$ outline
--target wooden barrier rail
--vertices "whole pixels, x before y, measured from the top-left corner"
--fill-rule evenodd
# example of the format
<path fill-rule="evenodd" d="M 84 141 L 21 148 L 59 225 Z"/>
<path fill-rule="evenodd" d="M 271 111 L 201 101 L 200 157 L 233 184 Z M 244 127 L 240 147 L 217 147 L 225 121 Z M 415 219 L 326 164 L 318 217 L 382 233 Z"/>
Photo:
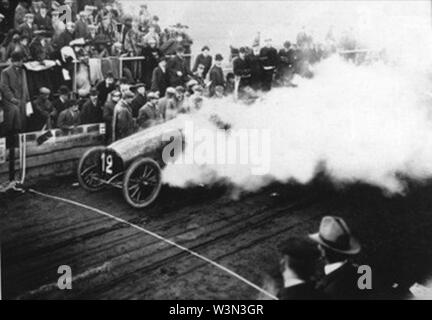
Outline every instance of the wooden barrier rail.
<path fill-rule="evenodd" d="M 44 177 L 52 175 L 67 175 L 73 173 L 79 159 L 86 150 L 92 146 L 103 145 L 105 140 L 105 123 L 98 124 L 82 125 L 75 128 L 69 132 L 65 132 L 59 129 L 51 130 L 52 136 L 40 145 L 37 139 L 46 132 L 33 132 L 22 134 L 25 136 L 26 168 L 26 178 L 30 179 L 40 177 Z M 3 163 L 0 162 L 0 183 L 7 181 L 9 176 L 9 152 L 4 150 Z M 15 151 L 16 161 L 15 159 L 16 177 L 19 178 L 20 174 L 19 147 Z"/>

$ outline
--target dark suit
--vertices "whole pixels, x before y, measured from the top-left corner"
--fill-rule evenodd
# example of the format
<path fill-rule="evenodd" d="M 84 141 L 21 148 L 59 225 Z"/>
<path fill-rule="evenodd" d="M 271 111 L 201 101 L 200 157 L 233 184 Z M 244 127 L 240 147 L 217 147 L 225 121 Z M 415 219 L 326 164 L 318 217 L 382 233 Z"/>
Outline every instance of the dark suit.
<path fill-rule="evenodd" d="M 205 55 L 201 53 L 197 55 L 194 66 L 192 70 L 194 72 L 196 72 L 199 64 L 203 64 L 204 65 L 204 69 L 203 76 L 205 78 L 212 65 L 212 58 L 210 55 L 206 56 L 203 56 Z"/>
<path fill-rule="evenodd" d="M 210 82 L 211 80 L 210 91 L 211 95 L 213 95 L 215 91 L 215 87 L 218 86 L 225 86 L 225 80 L 222 68 L 215 65 L 211 68 L 209 76 Z"/>
<path fill-rule="evenodd" d="M 339 268 L 328 274 L 323 277 L 318 283 L 317 288 L 323 292 L 329 300 L 351 300 L 368 299 L 368 290 L 366 289 L 362 290 L 358 288 L 358 280 L 361 275 L 357 273 L 357 267 L 351 263 L 347 262 Z"/>
<path fill-rule="evenodd" d="M 324 294 L 315 288 L 315 284 L 312 282 L 305 282 L 290 287 L 284 288 L 281 291 L 278 295 L 279 300 L 321 300 L 325 299 Z"/>
<path fill-rule="evenodd" d="M 131 105 L 132 115 L 134 118 L 138 117 L 138 113 L 141 108 L 142 107 L 146 104 L 147 100 L 147 97 L 138 93 L 131 102 L 130 107 Z"/>
<path fill-rule="evenodd" d="M 240 77 L 241 79 L 240 83 L 240 87 L 242 87 L 246 86 L 250 84 L 251 72 L 250 64 L 248 60 L 237 57 L 237 58 L 233 60 L 233 71 L 234 75 Z"/>
<path fill-rule="evenodd" d="M 26 104 L 29 100 L 29 93 L 28 91 L 26 74 L 24 68 L 17 68 L 13 66 L 9 66 L 1 72 L 0 82 L 3 86 L 3 89 L 5 93 L 5 102 L 18 106 L 20 113 L 20 117 L 21 129 L 24 130 L 26 129 L 26 122 L 27 118 L 26 109 Z"/>
<path fill-rule="evenodd" d="M 166 88 L 168 87 L 168 77 L 167 72 L 163 72 L 163 70 L 158 66 L 153 70 L 151 87 L 151 91 L 154 92 L 159 91 L 159 96 L 161 97 L 165 95 Z"/>
<path fill-rule="evenodd" d="M 81 123 L 84 124 L 101 123 L 103 119 L 103 114 L 102 109 L 97 101 L 97 105 L 94 105 L 90 99 L 84 103 L 80 115 Z"/>
<path fill-rule="evenodd" d="M 102 80 L 96 87 L 97 91 L 99 92 L 98 99 L 101 105 L 105 104 L 106 101 L 109 93 L 111 93 L 115 88 L 115 84 L 107 85 L 105 80 Z"/>
<path fill-rule="evenodd" d="M 188 79 L 188 75 L 192 75 L 187 64 L 187 60 L 176 55 L 176 56 L 169 60 L 168 64 L 167 65 L 167 69 L 169 80 L 169 84 L 174 87 L 179 86 L 184 86 Z M 179 72 L 183 73 L 179 76 L 177 73 Z"/>
<path fill-rule="evenodd" d="M 262 85 L 264 90 L 270 90 L 273 78 L 273 75 L 275 71 L 278 64 L 278 54 L 276 49 L 272 47 L 263 47 L 260 52 L 260 56 L 262 60 L 263 70 L 263 81 Z"/>

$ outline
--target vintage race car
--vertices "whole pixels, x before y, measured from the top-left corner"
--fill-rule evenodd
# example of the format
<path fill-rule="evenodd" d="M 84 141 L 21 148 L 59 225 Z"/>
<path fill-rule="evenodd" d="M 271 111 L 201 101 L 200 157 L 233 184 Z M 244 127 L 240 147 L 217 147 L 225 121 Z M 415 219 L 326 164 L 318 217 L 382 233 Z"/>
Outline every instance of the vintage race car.
<path fill-rule="evenodd" d="M 160 191 L 162 182 L 161 168 L 166 165 L 162 158 L 163 149 L 175 138 L 180 139 L 182 151 L 184 147 L 183 130 L 180 122 L 174 119 L 136 133 L 126 138 L 117 141 L 106 147 L 100 146 L 89 149 L 82 157 L 79 162 L 77 173 L 79 183 L 85 189 L 92 192 L 100 190 L 107 185 L 122 189 L 124 197 L 129 204 L 135 208 L 143 208 L 151 204 L 157 197 Z"/>

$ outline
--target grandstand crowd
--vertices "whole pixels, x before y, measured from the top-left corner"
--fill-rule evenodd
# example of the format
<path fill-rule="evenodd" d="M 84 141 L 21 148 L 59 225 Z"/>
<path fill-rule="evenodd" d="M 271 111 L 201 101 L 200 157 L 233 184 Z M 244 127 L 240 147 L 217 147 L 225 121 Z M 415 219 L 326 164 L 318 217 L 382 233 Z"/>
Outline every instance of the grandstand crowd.
<path fill-rule="evenodd" d="M 219 53 L 214 54 L 209 46 L 203 46 L 200 53 L 192 60 L 191 53 L 192 40 L 187 33 L 188 27 L 179 23 L 165 28 L 160 27 L 158 16 L 154 15 L 145 4 L 137 5 L 137 15 L 133 17 L 122 12 L 122 8 L 115 1 L 105 0 L 86 1 L 66 0 L 19 1 L 18 6 L 7 0 L 2 0 L 0 6 L 1 43 L 0 48 L 1 75 L 0 80 L 0 136 L 7 136 L 21 132 L 38 131 L 59 128 L 67 131 L 78 125 L 105 122 L 107 126 L 107 142 L 122 138 L 141 128 L 145 128 L 161 121 L 173 118 L 176 114 L 200 108 L 204 100 L 232 95 L 237 99 L 249 101 L 255 99 L 257 91 L 268 91 L 274 86 L 295 86 L 291 81 L 295 74 L 306 77 L 312 76 L 309 66 L 324 57 L 335 48 L 316 44 L 305 31 L 301 30 L 293 42 L 286 41 L 280 51 L 274 47 L 271 39 L 256 39 L 251 47 L 231 48 L 231 56 L 225 57 Z"/>

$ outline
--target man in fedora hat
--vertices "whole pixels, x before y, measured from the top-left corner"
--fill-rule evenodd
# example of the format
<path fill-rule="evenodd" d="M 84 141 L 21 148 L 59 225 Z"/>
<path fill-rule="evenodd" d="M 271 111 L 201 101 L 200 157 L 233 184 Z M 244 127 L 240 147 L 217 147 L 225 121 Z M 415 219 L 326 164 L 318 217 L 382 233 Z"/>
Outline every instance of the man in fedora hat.
<path fill-rule="evenodd" d="M 323 292 L 329 299 L 365 299 L 368 290 L 361 290 L 358 286 L 358 280 L 361 275 L 357 272 L 358 268 L 349 259 L 358 254 L 361 250 L 361 246 L 357 239 L 352 235 L 350 230 L 344 220 L 340 217 L 326 216 L 322 218 L 318 233 L 309 235 L 310 239 L 317 243 L 322 256 L 325 262 L 324 271 L 325 275 L 318 283 L 317 288 Z"/>
<path fill-rule="evenodd" d="M 90 91 L 88 100 L 83 104 L 80 116 L 82 125 L 83 124 L 87 124 L 98 123 L 102 122 L 103 118 L 103 114 L 100 102 L 98 101 L 98 97 L 99 93 L 96 88 L 92 88 Z"/>
<path fill-rule="evenodd" d="M 57 114 L 58 116 L 61 112 L 69 107 L 69 100 L 70 92 L 68 87 L 64 85 L 61 85 L 58 91 L 58 96 L 53 102 L 54 109 L 55 109 Z"/>

